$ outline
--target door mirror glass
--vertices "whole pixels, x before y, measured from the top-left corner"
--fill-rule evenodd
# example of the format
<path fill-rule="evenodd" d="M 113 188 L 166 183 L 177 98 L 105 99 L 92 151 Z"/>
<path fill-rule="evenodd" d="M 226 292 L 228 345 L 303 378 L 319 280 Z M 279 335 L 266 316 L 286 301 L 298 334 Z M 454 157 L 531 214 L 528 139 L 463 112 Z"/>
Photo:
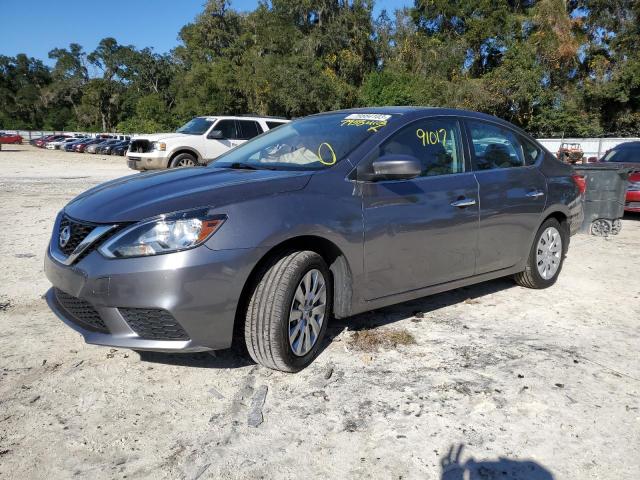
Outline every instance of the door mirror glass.
<path fill-rule="evenodd" d="M 421 173 L 422 167 L 420 162 L 414 157 L 410 155 L 395 154 L 393 155 L 385 155 L 379 158 L 372 163 L 373 172 L 367 180 L 373 181 L 388 180 L 406 180 L 418 177 Z"/>
<path fill-rule="evenodd" d="M 220 130 L 212 130 L 207 136 L 208 139 L 224 139 L 224 136 L 222 131 Z"/>

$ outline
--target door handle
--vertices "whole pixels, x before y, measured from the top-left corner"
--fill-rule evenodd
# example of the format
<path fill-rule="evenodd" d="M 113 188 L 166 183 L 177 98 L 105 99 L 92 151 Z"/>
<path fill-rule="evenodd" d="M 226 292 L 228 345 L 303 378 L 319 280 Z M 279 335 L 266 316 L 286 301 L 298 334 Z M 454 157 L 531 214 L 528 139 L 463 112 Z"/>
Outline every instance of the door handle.
<path fill-rule="evenodd" d="M 534 190 L 527 193 L 526 196 L 530 198 L 537 198 L 543 196 L 544 196 L 544 192 L 539 190 Z"/>
<path fill-rule="evenodd" d="M 470 206 L 472 206 L 476 204 L 476 199 L 463 198 L 458 200 L 451 203 L 450 205 L 454 207 L 463 208 Z"/>

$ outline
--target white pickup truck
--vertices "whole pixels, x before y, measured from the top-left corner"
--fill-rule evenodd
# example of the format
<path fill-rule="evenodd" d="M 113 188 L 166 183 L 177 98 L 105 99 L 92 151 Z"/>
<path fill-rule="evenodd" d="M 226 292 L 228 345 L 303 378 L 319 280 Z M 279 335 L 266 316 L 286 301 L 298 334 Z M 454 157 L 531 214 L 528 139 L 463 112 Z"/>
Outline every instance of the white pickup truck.
<path fill-rule="evenodd" d="M 127 162 L 129 167 L 136 170 L 150 170 L 192 166 L 205 163 L 216 158 L 230 149 L 262 133 L 288 122 L 289 120 L 278 117 L 244 116 L 205 116 L 194 118 L 175 132 L 132 137 L 127 156 Z"/>

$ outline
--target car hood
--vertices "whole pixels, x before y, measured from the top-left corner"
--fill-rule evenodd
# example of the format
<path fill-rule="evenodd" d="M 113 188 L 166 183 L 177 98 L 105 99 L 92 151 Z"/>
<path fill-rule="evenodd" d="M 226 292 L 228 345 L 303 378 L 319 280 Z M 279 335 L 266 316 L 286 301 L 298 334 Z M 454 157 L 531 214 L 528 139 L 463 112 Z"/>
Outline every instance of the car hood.
<path fill-rule="evenodd" d="M 65 213 L 76 219 L 98 223 L 112 223 L 136 221 L 162 214 L 205 206 L 219 207 L 240 201 L 301 189 L 307 184 L 313 172 L 276 171 L 268 170 L 239 170 L 209 167 L 192 167 L 165 171 L 136 174 L 124 177 L 96 186 L 73 199 L 65 208 Z"/>
<path fill-rule="evenodd" d="M 193 138 L 197 136 L 173 132 L 168 133 L 163 133 L 153 134 L 133 137 L 132 141 L 139 140 L 147 140 L 151 142 L 158 141 L 165 141 L 174 139 L 185 138 Z"/>

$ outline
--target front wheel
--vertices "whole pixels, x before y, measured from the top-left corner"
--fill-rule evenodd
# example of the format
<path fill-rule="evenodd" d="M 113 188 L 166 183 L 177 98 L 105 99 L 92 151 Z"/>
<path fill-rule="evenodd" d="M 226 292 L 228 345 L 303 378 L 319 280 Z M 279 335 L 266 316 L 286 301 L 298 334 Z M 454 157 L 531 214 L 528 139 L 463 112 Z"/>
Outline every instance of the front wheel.
<path fill-rule="evenodd" d="M 183 153 L 175 156 L 172 160 L 170 164 L 170 168 L 175 168 L 192 167 L 197 165 L 197 159 L 192 155 L 187 153 Z"/>
<path fill-rule="evenodd" d="M 285 255 L 270 264 L 264 272 L 253 290 L 247 307 L 244 330 L 246 346 L 253 360 L 266 367 L 287 372 L 297 372 L 310 364 L 318 354 L 325 334 L 332 304 L 332 288 L 331 277 L 328 267 L 320 255 L 311 251 L 297 251 Z"/>
<path fill-rule="evenodd" d="M 519 273 L 514 276 L 515 281 L 520 285 L 529 288 L 541 289 L 546 288 L 552 285 L 556 282 L 562 267 L 568 239 L 568 234 L 566 228 L 553 218 L 549 218 L 542 224 L 537 233 L 532 246 L 527 262 L 525 270 Z"/>

